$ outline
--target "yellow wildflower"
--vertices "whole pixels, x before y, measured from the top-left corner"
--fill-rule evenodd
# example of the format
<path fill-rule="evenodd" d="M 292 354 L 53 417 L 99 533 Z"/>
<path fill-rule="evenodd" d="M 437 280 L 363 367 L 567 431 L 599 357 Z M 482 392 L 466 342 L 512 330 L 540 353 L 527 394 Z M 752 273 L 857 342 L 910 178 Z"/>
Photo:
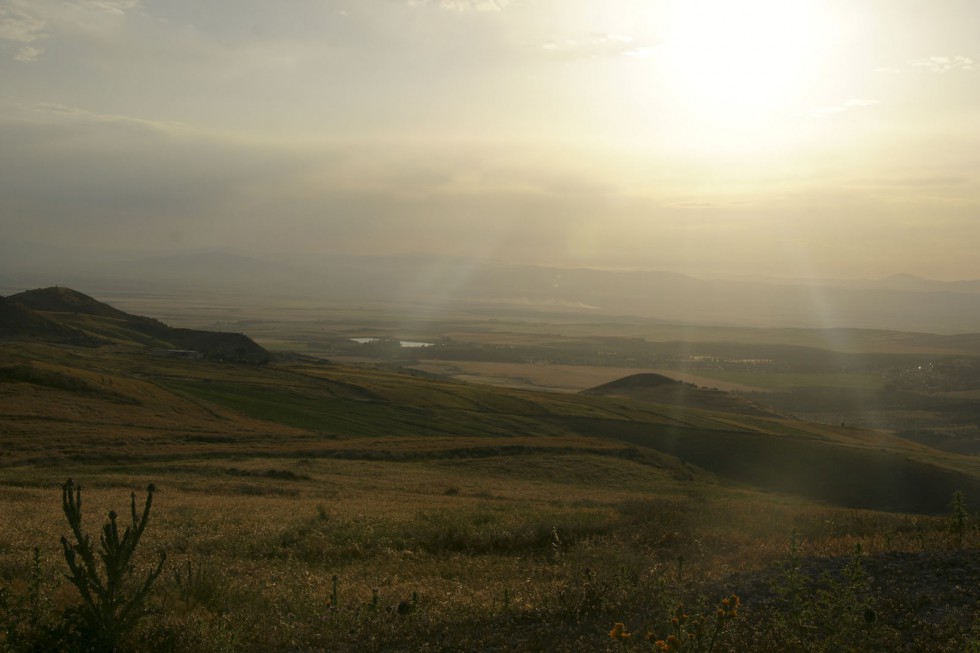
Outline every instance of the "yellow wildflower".
<path fill-rule="evenodd" d="M 629 639 L 631 635 L 626 631 L 625 625 L 621 622 L 617 622 L 609 633 L 609 637 L 614 640 L 624 640 Z"/>

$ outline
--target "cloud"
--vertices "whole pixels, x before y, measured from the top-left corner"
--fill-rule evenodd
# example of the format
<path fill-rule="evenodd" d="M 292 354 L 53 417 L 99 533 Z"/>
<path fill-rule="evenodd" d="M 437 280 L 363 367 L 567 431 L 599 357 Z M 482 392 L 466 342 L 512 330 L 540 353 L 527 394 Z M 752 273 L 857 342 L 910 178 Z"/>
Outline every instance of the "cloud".
<path fill-rule="evenodd" d="M 878 105 L 880 102 L 876 100 L 866 99 L 850 99 L 836 105 L 811 108 L 810 115 L 815 117 L 828 116 L 839 114 L 856 109 L 860 109 Z"/>
<path fill-rule="evenodd" d="M 113 123 L 121 125 L 137 126 L 155 131 L 170 132 L 186 128 L 182 123 L 170 121 L 154 121 L 122 115 L 97 113 L 74 107 L 67 106 L 62 104 L 42 102 L 36 104 L 31 108 L 34 113 L 43 116 L 53 117 L 57 120 L 67 119 L 65 120 L 81 123 Z"/>
<path fill-rule="evenodd" d="M 367 252 L 426 252 L 440 249 L 475 255 L 492 255 L 500 248 L 516 248 L 529 259 L 573 224 L 586 223 L 608 207 L 611 190 L 590 176 L 581 156 L 539 154 L 493 142 L 452 144 L 332 140 L 301 144 L 264 141 L 54 103 L 0 107 L 0 215 L 6 237 L 86 245 L 165 247 L 174 232 L 196 246 L 297 249 L 321 246 Z M 535 164 L 536 156 L 561 159 L 559 164 Z"/>
<path fill-rule="evenodd" d="M 932 56 L 911 60 L 905 67 L 880 67 L 875 69 L 876 72 L 887 73 L 900 73 L 910 70 L 935 73 L 943 73 L 960 71 L 965 72 L 980 70 L 980 63 L 972 58 L 964 55 L 955 55 L 951 56 Z"/>
<path fill-rule="evenodd" d="M 79 0 L 73 3 L 55 2 L 51 0 L 6 0 L 0 7 L 0 43 L 12 44 L 16 46 L 13 58 L 21 62 L 34 62 L 45 52 L 39 43 L 54 36 L 66 29 L 73 29 L 85 24 L 93 14 L 122 15 L 126 12 L 140 6 L 140 0 Z"/>
<path fill-rule="evenodd" d="M 582 58 L 602 56 L 615 56 L 622 55 L 634 57 L 647 57 L 652 48 L 635 44 L 634 39 L 630 36 L 623 34 L 594 32 L 584 37 L 571 39 L 547 41 L 540 49 L 550 55 L 563 58 Z"/>
<path fill-rule="evenodd" d="M 656 47 L 650 46 L 642 46 L 633 48 L 622 53 L 625 56 L 640 59 L 647 59 L 653 57 L 656 51 Z"/>
<path fill-rule="evenodd" d="M 25 46 L 20 48 L 14 56 L 14 59 L 21 62 L 32 62 L 37 60 L 44 51 L 42 49 L 31 46 Z"/>
<path fill-rule="evenodd" d="M 5 143 L 0 155 L 0 218 L 9 234 L 71 242 L 157 238 L 171 230 L 201 221 L 221 226 L 225 234 L 235 231 L 237 220 L 247 212 L 254 197 L 282 179 L 301 175 L 311 157 L 284 147 L 266 147 L 226 137 L 120 115 L 100 114 L 53 103 L 24 108 L 19 117 L 0 117 L 0 139 Z M 273 210 L 276 202 L 268 201 L 265 208 Z"/>
<path fill-rule="evenodd" d="M 910 63 L 913 68 L 930 72 L 940 73 L 944 73 L 952 71 L 972 71 L 980 69 L 980 64 L 969 57 L 961 55 L 956 55 L 952 56 L 934 56 L 915 60 Z"/>
<path fill-rule="evenodd" d="M 47 24 L 46 20 L 34 10 L 30 4 L 13 0 L 5 6 L 0 6 L 0 40 L 21 44 L 30 44 L 46 36 Z M 35 57 L 41 52 L 33 47 Z M 23 52 L 27 48 L 19 47 L 18 53 Z"/>
<path fill-rule="evenodd" d="M 891 188 L 936 188 L 963 187 L 968 185 L 973 181 L 969 176 L 961 175 L 924 175 L 915 176 L 872 178 L 865 180 L 856 180 L 853 185 L 859 187 L 872 188 L 876 187 Z"/>
<path fill-rule="evenodd" d="M 0 5 L 0 42 L 14 46 L 14 59 L 21 62 L 31 62 L 37 60 L 44 50 L 32 44 L 48 36 L 48 22 L 38 10 L 37 6 L 17 0 L 12 0 L 5 6 Z"/>
<path fill-rule="evenodd" d="M 407 0 L 409 6 L 418 7 L 424 7 L 433 6 L 443 9 L 459 11 L 499 11 L 504 9 L 511 4 L 511 0 Z"/>
<path fill-rule="evenodd" d="M 137 8 L 140 4 L 140 0 L 81 0 L 78 5 L 85 8 L 89 8 L 113 14 L 122 14 L 131 9 Z"/>

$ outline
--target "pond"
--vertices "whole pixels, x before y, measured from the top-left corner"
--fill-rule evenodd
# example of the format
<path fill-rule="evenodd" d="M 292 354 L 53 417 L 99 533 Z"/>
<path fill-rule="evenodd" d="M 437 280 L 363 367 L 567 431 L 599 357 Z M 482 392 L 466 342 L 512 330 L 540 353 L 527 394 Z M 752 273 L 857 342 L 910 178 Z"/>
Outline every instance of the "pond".
<path fill-rule="evenodd" d="M 434 343 L 405 340 L 398 340 L 399 343 L 402 348 L 416 348 L 429 347 L 434 345 Z M 380 341 L 380 338 L 368 337 L 359 337 L 355 338 L 350 338 L 350 340 L 359 344 L 365 344 Z"/>

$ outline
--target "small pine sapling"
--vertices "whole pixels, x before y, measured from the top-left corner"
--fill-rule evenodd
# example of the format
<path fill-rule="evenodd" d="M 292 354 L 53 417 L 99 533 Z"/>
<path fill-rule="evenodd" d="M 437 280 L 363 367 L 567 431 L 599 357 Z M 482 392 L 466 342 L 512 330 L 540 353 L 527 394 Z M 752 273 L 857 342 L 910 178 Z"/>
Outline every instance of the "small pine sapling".
<path fill-rule="evenodd" d="M 131 560 L 146 526 L 155 489 L 152 484 L 148 486 L 145 504 L 141 515 L 137 514 L 135 492 L 131 496 L 131 523 L 120 536 L 116 512 L 110 511 L 100 539 L 100 550 L 96 552 L 90 538 L 82 530 L 81 487 L 69 479 L 63 486 L 63 509 L 72 532 L 74 543 L 62 536 L 62 541 L 65 559 L 70 571 L 68 577 L 77 589 L 82 599 L 81 615 L 93 638 L 108 650 L 113 650 L 144 613 L 144 604 L 153 584 L 162 571 L 167 555 L 163 551 L 156 566 L 138 586 L 130 582 L 133 573 Z M 101 570 L 96 558 L 101 561 Z"/>

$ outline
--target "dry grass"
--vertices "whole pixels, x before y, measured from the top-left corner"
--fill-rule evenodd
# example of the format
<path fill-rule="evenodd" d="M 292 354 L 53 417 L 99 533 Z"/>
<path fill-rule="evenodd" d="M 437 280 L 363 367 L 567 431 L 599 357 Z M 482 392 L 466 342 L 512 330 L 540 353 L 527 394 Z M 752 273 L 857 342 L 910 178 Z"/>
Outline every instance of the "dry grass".
<path fill-rule="evenodd" d="M 154 596 L 158 612 L 145 621 L 140 634 L 158 650 L 541 650 L 601 650 L 611 645 L 606 633 L 615 620 L 661 630 L 674 602 L 716 601 L 726 594 L 733 574 L 758 573 L 786 559 L 792 531 L 800 533 L 803 556 L 849 556 L 858 542 L 869 555 L 890 551 L 940 550 L 950 546 L 941 519 L 832 509 L 800 501 L 675 479 L 638 464 L 582 455 L 560 460 L 543 456 L 421 461 L 406 463 L 309 459 L 189 460 L 168 469 L 99 470 L 95 468 L 5 470 L 0 488 L 0 582 L 18 592 L 28 584 L 25 568 L 32 546 L 40 545 L 45 582 L 56 604 L 67 605 L 73 596 L 60 577 L 58 537 L 67 530 L 59 511 L 59 484 L 67 473 L 82 481 L 87 523 L 92 530 L 108 509 L 126 506 L 129 492 L 154 481 L 158 489 L 142 559 L 147 565 L 158 547 L 170 552 L 169 571 Z"/>

